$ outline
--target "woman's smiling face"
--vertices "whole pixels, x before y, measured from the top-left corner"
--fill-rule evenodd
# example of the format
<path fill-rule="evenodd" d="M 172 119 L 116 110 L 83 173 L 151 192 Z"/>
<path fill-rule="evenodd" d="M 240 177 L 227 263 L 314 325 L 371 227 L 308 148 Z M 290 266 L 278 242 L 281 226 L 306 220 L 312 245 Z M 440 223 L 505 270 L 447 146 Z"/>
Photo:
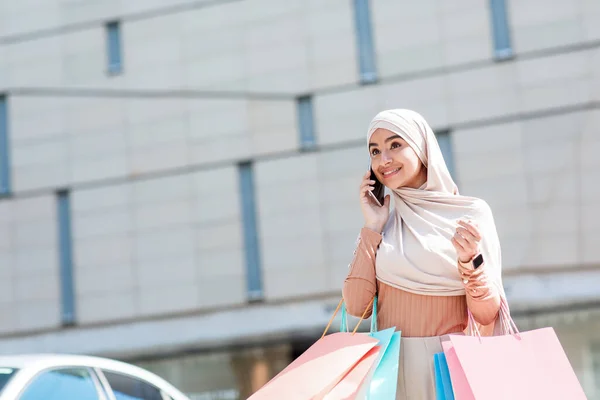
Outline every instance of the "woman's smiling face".
<path fill-rule="evenodd" d="M 415 152 L 406 141 L 396 134 L 383 128 L 378 128 L 372 135 L 369 142 L 369 151 L 371 158 L 371 166 L 377 178 L 382 184 L 391 189 L 398 189 L 402 187 L 417 188 L 421 187 L 427 180 L 427 169 L 425 168 Z"/>

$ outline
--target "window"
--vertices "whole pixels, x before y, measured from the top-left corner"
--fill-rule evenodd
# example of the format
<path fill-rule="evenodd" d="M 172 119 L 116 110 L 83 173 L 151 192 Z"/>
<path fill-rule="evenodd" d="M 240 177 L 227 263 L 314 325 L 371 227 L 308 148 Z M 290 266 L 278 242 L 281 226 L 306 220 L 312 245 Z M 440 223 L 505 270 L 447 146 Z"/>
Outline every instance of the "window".
<path fill-rule="evenodd" d="M 73 325 L 75 321 L 74 290 L 73 273 L 73 258 L 72 247 L 71 224 L 70 196 L 68 191 L 63 191 L 58 193 L 57 210 L 58 219 L 59 239 L 60 272 L 62 310 L 62 321 L 63 325 Z"/>
<path fill-rule="evenodd" d="M 442 131 L 435 134 L 445 162 L 448 169 L 452 177 L 456 182 L 456 177 L 454 169 L 453 153 L 452 150 L 451 136 L 449 131 Z"/>
<path fill-rule="evenodd" d="M 242 211 L 246 262 L 247 287 L 248 297 L 250 301 L 261 299 L 263 295 L 261 274 L 260 267 L 260 259 L 256 213 L 254 183 L 252 163 L 241 163 L 239 169 L 239 175 Z"/>
<path fill-rule="evenodd" d="M 84 368 L 62 368 L 44 372 L 37 376 L 26 388 L 19 398 L 21 400 L 62 400 L 67 399 L 90 400 L 98 400 L 99 398 L 96 384 L 88 369 Z"/>
<path fill-rule="evenodd" d="M 0 93 L 0 197 L 9 194 L 11 189 L 10 174 L 9 146 L 8 141 L 8 131 L 9 127 L 8 116 L 8 106 L 7 97 Z"/>
<path fill-rule="evenodd" d="M 354 6 L 355 24 L 357 40 L 357 51 L 359 58 L 360 81 L 365 84 L 377 82 L 377 76 L 375 62 L 375 54 L 370 16 L 369 0 L 354 0 Z"/>
<path fill-rule="evenodd" d="M 107 37 L 107 46 L 108 68 L 108 74 L 118 74 L 122 72 L 122 60 L 121 37 L 121 31 L 119 22 L 111 22 L 106 25 Z"/>
<path fill-rule="evenodd" d="M 108 371 L 103 371 L 104 374 L 115 396 L 116 400 L 163 400 L 160 390 L 148 383 L 130 376 Z"/>
<path fill-rule="evenodd" d="M 500 60 L 507 59 L 513 57 L 513 52 L 511 47 L 510 32 L 506 4 L 505 0 L 490 0 L 490 8 L 492 24 L 492 31 L 494 43 L 494 47 L 495 59 Z"/>
<path fill-rule="evenodd" d="M 0 367 L 0 393 L 4 387 L 16 373 L 19 370 L 12 368 Z"/>
<path fill-rule="evenodd" d="M 312 96 L 304 96 L 298 98 L 297 105 L 297 109 L 299 125 L 300 141 L 301 148 L 305 150 L 314 148 L 316 144 L 315 138 L 313 109 Z"/>

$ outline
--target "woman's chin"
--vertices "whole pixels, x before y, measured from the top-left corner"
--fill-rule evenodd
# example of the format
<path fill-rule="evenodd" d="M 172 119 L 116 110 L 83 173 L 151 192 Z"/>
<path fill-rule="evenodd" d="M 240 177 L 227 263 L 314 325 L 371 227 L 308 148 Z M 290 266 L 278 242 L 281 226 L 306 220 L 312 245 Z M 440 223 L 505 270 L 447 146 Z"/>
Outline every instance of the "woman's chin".
<path fill-rule="evenodd" d="M 389 182 L 387 182 L 384 184 L 387 188 L 391 190 L 400 189 L 404 187 L 405 187 L 405 182 L 402 180 L 393 180 Z"/>

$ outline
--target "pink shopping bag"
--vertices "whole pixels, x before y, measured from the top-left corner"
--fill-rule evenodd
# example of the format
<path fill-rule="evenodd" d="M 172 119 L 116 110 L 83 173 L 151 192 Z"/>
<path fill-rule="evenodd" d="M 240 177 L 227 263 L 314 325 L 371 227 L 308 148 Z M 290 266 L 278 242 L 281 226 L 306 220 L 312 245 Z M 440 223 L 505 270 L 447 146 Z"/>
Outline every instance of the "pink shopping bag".
<path fill-rule="evenodd" d="M 377 397 L 395 398 L 395 391 L 396 381 L 383 383 L 386 378 L 393 381 L 380 369 L 382 362 L 384 368 L 390 370 L 389 374 L 393 374 L 397 378 L 397 368 L 399 357 L 399 345 L 400 333 L 395 331 L 394 327 L 378 332 L 377 325 L 377 297 L 372 300 L 373 308 L 371 329 L 368 335 L 378 340 L 378 346 L 368 354 L 325 396 L 323 400 L 344 400 L 365 399 L 373 397 L 373 392 Z M 346 308 L 342 305 L 342 322 L 340 330 L 345 333 L 348 329 Z M 388 383 L 394 386 L 394 393 L 387 387 Z M 393 348 L 388 351 L 389 346 Z M 376 350 L 378 354 L 373 354 Z"/>
<path fill-rule="evenodd" d="M 461 366 L 460 362 L 457 357 L 455 350 L 451 341 L 442 342 L 443 351 L 446 357 L 448 368 L 450 372 L 452 388 L 454 393 L 455 400 L 475 400 L 464 371 Z"/>
<path fill-rule="evenodd" d="M 333 389 L 323 396 L 323 400 L 348 400 L 363 399 L 364 397 L 358 397 L 358 393 L 363 384 L 369 377 L 370 373 L 375 365 L 377 360 L 380 355 L 381 349 L 378 345 L 371 350 L 340 380 Z"/>
<path fill-rule="evenodd" d="M 278 400 L 282 399 L 297 400 L 309 400 L 322 398 L 328 392 L 367 354 L 376 347 L 378 341 L 366 335 L 356 335 L 341 332 L 325 336 L 314 344 L 305 352 L 263 387 L 251 396 L 248 400 Z"/>
<path fill-rule="evenodd" d="M 353 333 L 342 332 L 326 335 L 333 320 L 342 305 L 341 301 L 324 331 L 323 336 L 307 350 L 264 386 L 251 396 L 247 400 L 321 400 L 337 386 L 339 382 L 343 382 L 339 389 L 334 392 L 331 399 L 352 399 L 352 388 L 356 385 L 355 391 L 368 374 L 379 353 L 378 339 L 366 335 L 356 334 L 356 328 Z M 361 321 L 367 313 L 366 309 Z"/>
<path fill-rule="evenodd" d="M 585 394 L 553 329 L 546 328 L 519 333 L 510 317 L 504 300 L 502 311 L 504 317 L 510 319 L 509 323 L 516 329 L 512 334 L 488 337 L 449 335 L 442 345 L 447 361 L 456 400 L 529 400 L 533 399 L 548 400 L 586 400 Z"/>

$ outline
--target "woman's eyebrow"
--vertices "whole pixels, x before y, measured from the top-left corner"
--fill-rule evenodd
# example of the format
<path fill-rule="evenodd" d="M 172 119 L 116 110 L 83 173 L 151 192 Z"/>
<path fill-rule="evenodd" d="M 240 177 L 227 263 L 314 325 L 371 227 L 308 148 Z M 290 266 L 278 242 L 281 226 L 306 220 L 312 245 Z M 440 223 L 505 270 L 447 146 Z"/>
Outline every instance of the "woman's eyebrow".
<path fill-rule="evenodd" d="M 396 135 L 392 135 L 384 140 L 385 144 L 386 143 L 392 140 L 396 139 L 400 139 L 400 136 Z M 378 146 L 376 145 L 378 144 L 370 142 L 372 143 L 369 143 L 369 148 L 374 146 Z"/>

